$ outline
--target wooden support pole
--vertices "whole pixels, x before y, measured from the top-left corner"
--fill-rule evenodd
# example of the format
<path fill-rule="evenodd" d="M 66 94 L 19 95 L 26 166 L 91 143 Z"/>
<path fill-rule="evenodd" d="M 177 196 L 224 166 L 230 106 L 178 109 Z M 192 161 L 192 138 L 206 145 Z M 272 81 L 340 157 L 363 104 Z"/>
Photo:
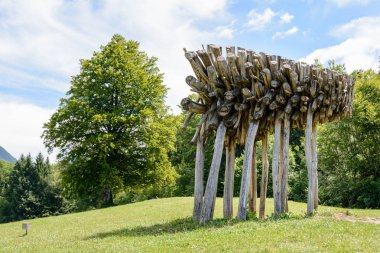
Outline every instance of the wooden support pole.
<path fill-rule="evenodd" d="M 260 192 L 260 208 L 259 215 L 260 219 L 264 219 L 265 217 L 265 207 L 267 191 L 268 179 L 268 170 L 269 164 L 267 152 L 268 142 L 268 134 L 265 134 L 262 139 L 262 174 Z"/>
<path fill-rule="evenodd" d="M 308 173 L 308 189 L 307 208 L 307 212 L 308 216 L 313 214 L 314 206 L 314 173 L 313 164 L 312 145 L 311 141 L 312 137 L 312 130 L 313 114 L 310 105 L 307 112 L 306 124 L 305 135 L 305 154 L 306 162 Z"/>
<path fill-rule="evenodd" d="M 280 139 L 279 158 L 279 176 L 278 176 L 280 191 L 280 196 L 279 196 L 281 204 L 280 207 L 280 213 L 281 215 L 284 211 L 284 207 L 282 204 L 282 194 L 283 196 L 282 189 L 282 182 L 284 167 L 284 159 L 283 155 L 284 155 L 283 151 L 284 147 L 284 125 L 283 121 L 281 121 L 281 134 Z"/>
<path fill-rule="evenodd" d="M 281 185 L 281 212 L 287 212 L 287 188 L 288 180 L 289 160 L 289 144 L 290 128 L 290 124 L 289 115 L 285 113 L 283 124 L 283 145 L 282 150 L 283 156 L 282 154 L 283 162 L 283 169 Z"/>
<path fill-rule="evenodd" d="M 273 146 L 273 156 L 272 167 L 273 187 L 274 209 L 274 214 L 277 215 L 281 213 L 281 196 L 280 177 L 279 173 L 280 173 L 279 169 L 280 165 L 279 157 L 280 157 L 281 135 L 281 122 L 280 115 L 281 114 L 277 113 L 275 121 L 274 143 Z"/>
<path fill-rule="evenodd" d="M 315 123 L 312 128 L 312 145 L 313 159 L 314 179 L 314 209 L 316 210 L 318 209 L 319 195 L 318 197 L 319 192 L 318 185 L 318 166 L 317 147 L 317 124 Z"/>
<path fill-rule="evenodd" d="M 196 158 L 195 167 L 195 172 L 194 193 L 194 203 L 193 216 L 193 220 L 198 221 L 200 221 L 201 213 L 202 209 L 203 195 L 203 191 L 204 185 L 203 187 L 204 165 L 204 158 L 205 154 L 204 149 L 203 126 L 202 124 L 200 134 L 197 140 Z"/>
<path fill-rule="evenodd" d="M 209 174 L 205 191 L 200 223 L 204 224 L 212 218 L 214 209 L 217 190 L 218 177 L 223 150 L 224 140 L 226 131 L 226 127 L 224 125 L 221 121 L 216 132 L 216 137 L 214 145 L 214 152 Z"/>
<path fill-rule="evenodd" d="M 225 171 L 224 190 L 223 212 L 224 218 L 232 218 L 233 214 L 233 194 L 234 182 L 235 160 L 235 140 L 232 136 L 229 140 L 228 146 L 226 148 L 226 167 Z"/>
<path fill-rule="evenodd" d="M 260 122 L 254 121 L 249 123 L 249 127 L 247 132 L 245 146 L 242 175 L 240 193 L 238 208 L 238 213 L 237 218 L 241 220 L 245 220 L 246 218 L 247 199 L 249 190 L 250 178 L 252 166 L 253 148 L 258 128 Z"/>
<path fill-rule="evenodd" d="M 250 190 L 249 207 L 249 211 L 255 213 L 253 212 L 257 212 L 256 201 L 257 203 L 257 160 L 256 147 L 256 143 L 254 143 L 253 149 L 252 166 L 251 177 Z"/>

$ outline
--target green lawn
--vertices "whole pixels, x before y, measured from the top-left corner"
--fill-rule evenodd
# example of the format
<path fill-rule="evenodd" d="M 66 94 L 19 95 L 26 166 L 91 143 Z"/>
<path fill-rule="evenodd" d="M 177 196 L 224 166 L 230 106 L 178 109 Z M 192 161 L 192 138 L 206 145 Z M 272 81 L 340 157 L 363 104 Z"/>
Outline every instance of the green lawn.
<path fill-rule="evenodd" d="M 5 224 L 0 224 L 0 252 L 177 252 L 299 252 L 380 252 L 380 224 L 336 220 L 334 213 L 349 213 L 355 219 L 365 219 L 363 217 L 380 217 L 380 210 L 343 209 L 321 206 L 318 215 L 311 218 L 303 218 L 306 207 L 304 203 L 289 202 L 289 208 L 292 213 L 288 218 L 276 219 L 269 219 L 262 221 L 252 218 L 244 222 L 222 219 L 222 199 L 217 199 L 215 220 L 204 226 L 200 226 L 191 220 L 193 198 L 169 198 L 152 200 L 109 208 L 54 217 L 43 218 L 31 220 L 32 224 L 32 229 L 26 237 L 21 228 L 22 221 Z M 273 203 L 270 198 L 267 204 L 270 214 L 273 209 Z M 238 202 L 235 198 L 235 207 Z"/>

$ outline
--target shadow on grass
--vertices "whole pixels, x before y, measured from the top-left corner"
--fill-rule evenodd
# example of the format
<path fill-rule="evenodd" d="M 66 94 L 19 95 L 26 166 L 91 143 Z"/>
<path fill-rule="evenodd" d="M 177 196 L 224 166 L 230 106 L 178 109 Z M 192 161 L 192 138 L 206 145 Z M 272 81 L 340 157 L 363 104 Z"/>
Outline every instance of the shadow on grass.
<path fill-rule="evenodd" d="M 191 217 L 187 217 L 160 224 L 156 224 L 149 226 L 142 226 L 130 228 L 125 228 L 107 232 L 103 232 L 95 234 L 86 238 L 86 240 L 95 239 L 102 239 L 110 237 L 138 237 L 149 236 L 151 235 L 156 236 L 164 234 L 169 234 L 182 233 L 197 230 L 212 228 L 218 228 L 232 226 L 245 221 L 241 221 L 236 219 L 226 219 L 222 218 L 216 219 L 209 221 L 206 225 L 201 225 L 197 222 L 193 221 Z M 253 214 L 248 213 L 247 217 L 247 221 L 254 221 L 259 222 L 264 224 L 267 223 L 276 222 L 286 220 L 293 220 L 304 219 L 305 216 L 290 214 L 292 213 L 285 214 L 281 216 L 267 216 L 267 218 L 263 220 L 260 220 Z"/>
<path fill-rule="evenodd" d="M 154 235 L 155 236 L 165 234 L 170 234 L 187 232 L 199 229 L 215 228 L 228 226 L 232 226 L 240 222 L 236 219 L 215 219 L 209 222 L 205 225 L 201 225 L 197 222 L 193 221 L 192 218 L 184 218 L 171 221 L 167 223 L 160 224 L 156 224 L 149 226 L 141 226 L 137 227 L 120 229 L 108 232 L 98 233 L 92 236 L 85 238 L 88 239 L 101 239 L 109 237 L 134 237 Z"/>

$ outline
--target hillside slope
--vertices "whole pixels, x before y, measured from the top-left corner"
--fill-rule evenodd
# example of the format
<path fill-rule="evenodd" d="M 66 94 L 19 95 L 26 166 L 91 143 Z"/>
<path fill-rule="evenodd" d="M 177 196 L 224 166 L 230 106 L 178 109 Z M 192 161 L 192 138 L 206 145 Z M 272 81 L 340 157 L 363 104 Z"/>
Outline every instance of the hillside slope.
<path fill-rule="evenodd" d="M 368 221 L 370 217 L 380 217 L 380 210 L 348 210 L 321 206 L 319 214 L 311 218 L 303 218 L 306 207 L 304 203 L 289 202 L 290 210 L 294 213 L 288 217 L 276 220 L 270 218 L 264 221 L 258 221 L 252 218 L 245 222 L 239 222 L 235 220 L 228 221 L 221 218 L 222 199 L 217 199 L 215 220 L 204 226 L 200 226 L 191 220 L 190 216 L 192 211 L 193 198 L 170 198 L 152 200 L 109 208 L 55 217 L 43 218 L 32 220 L 32 228 L 28 235 L 24 237 L 21 228 L 22 221 L 6 224 L 0 224 L 0 252 L 253 252 L 257 251 L 278 252 L 380 252 L 380 224 L 358 221 Z M 343 215 L 349 213 L 354 222 L 338 220 L 336 213 Z M 272 206 L 272 200 L 268 200 L 268 208 Z M 235 198 L 235 207 L 238 202 Z"/>
<path fill-rule="evenodd" d="M 4 161 L 13 163 L 16 162 L 16 159 L 8 152 L 1 146 L 0 147 L 0 160 L 4 160 Z"/>

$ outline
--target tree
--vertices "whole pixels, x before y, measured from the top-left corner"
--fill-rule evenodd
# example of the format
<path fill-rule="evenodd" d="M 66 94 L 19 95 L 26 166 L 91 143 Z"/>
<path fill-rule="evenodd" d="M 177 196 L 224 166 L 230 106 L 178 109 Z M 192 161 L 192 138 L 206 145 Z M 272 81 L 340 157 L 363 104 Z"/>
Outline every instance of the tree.
<path fill-rule="evenodd" d="M 357 80 L 355 94 L 355 98 L 353 102 L 353 113 L 352 118 L 347 118 L 341 121 L 323 126 L 319 134 L 319 154 L 320 186 L 320 196 L 322 203 L 347 207 L 380 208 L 380 157 L 379 153 L 380 147 L 380 77 L 375 72 L 371 71 L 360 71 L 354 72 Z"/>
<path fill-rule="evenodd" d="M 49 160 L 44 158 L 40 153 L 34 161 L 30 155 L 25 156 L 23 154 L 15 164 L 14 167 L 10 174 L 4 193 L 5 204 L 1 210 L 2 222 L 12 220 L 17 220 L 66 213 L 70 211 L 70 207 L 67 201 L 62 196 L 62 191 L 60 187 L 49 182 L 49 177 L 51 172 Z"/>
<path fill-rule="evenodd" d="M 112 205 L 114 194 L 128 187 L 145 187 L 149 185 L 170 185 L 174 182 L 176 174 L 169 161 L 167 152 L 174 149 L 175 133 L 175 127 L 164 103 L 167 89 L 163 84 L 163 77 L 156 65 L 156 59 L 139 50 L 139 43 L 135 41 L 126 41 L 121 35 L 114 35 L 109 43 L 93 54 L 93 58 L 80 61 L 81 69 L 79 74 L 72 77 L 71 88 L 67 93 L 67 97 L 62 98 L 58 109 L 44 126 L 43 139 L 49 150 L 58 149 L 58 158 L 64 168 L 62 172 L 63 182 L 66 192 L 70 195 L 84 199 L 91 205 Z"/>

